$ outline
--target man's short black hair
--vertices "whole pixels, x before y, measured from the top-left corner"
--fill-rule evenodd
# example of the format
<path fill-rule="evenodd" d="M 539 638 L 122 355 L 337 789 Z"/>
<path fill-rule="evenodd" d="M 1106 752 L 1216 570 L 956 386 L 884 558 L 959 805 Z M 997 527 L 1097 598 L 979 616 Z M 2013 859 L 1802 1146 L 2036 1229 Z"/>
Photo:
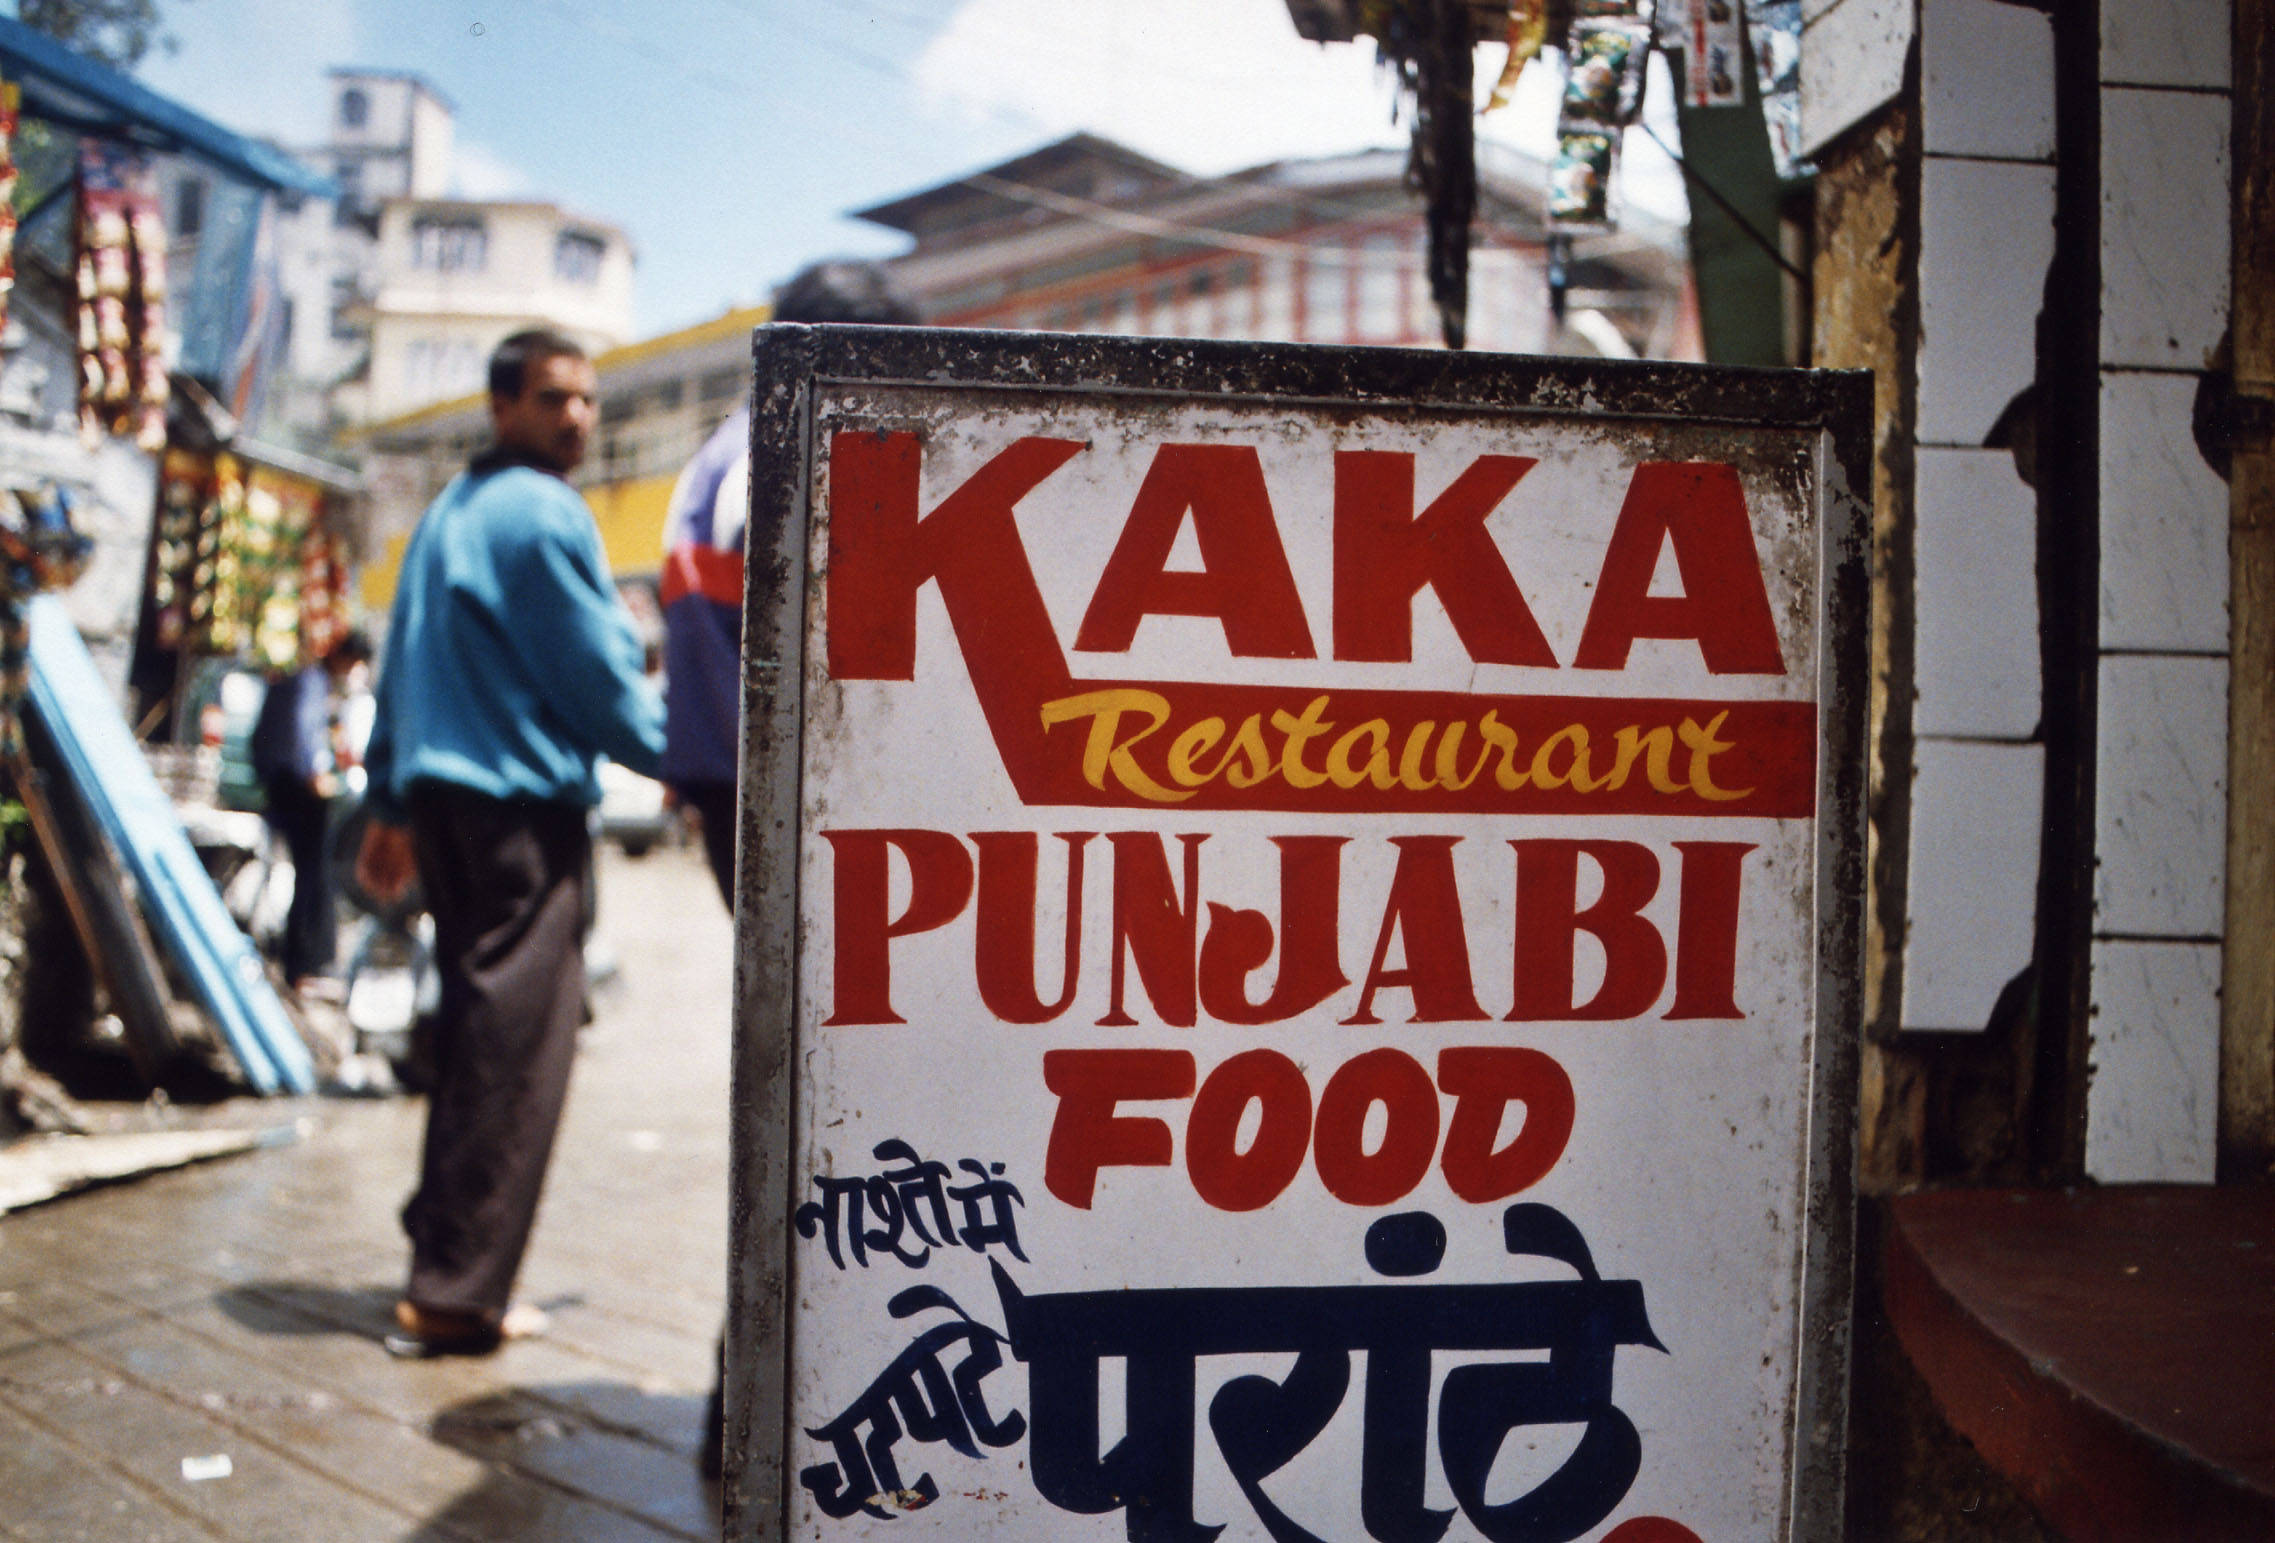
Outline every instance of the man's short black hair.
<path fill-rule="evenodd" d="M 368 635 L 359 628 L 351 628 L 338 638 L 324 656 L 326 662 L 344 666 L 370 662 L 375 654 Z"/>
<path fill-rule="evenodd" d="M 551 328 L 540 327 L 521 330 L 507 337 L 496 346 L 488 362 L 488 391 L 491 396 L 509 400 L 518 399 L 524 391 L 530 366 L 544 358 L 566 356 L 582 360 L 588 357 L 582 345 L 564 333 Z"/>

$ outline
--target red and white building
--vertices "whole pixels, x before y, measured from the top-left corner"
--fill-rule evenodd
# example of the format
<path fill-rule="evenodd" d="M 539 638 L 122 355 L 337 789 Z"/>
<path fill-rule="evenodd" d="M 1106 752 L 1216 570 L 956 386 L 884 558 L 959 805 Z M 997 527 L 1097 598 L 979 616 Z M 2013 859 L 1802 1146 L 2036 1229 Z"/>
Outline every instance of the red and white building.
<path fill-rule="evenodd" d="M 860 218 L 913 236 L 914 248 L 887 265 L 931 323 L 958 326 L 1390 345 L 1435 345 L 1441 336 L 1423 265 L 1426 241 L 1421 200 L 1404 182 L 1404 152 L 1380 150 L 1263 165 L 1216 178 L 1195 177 L 1094 135 L 1076 134 L 1010 161 L 856 212 Z M 1493 146 L 1480 146 L 1478 204 L 1471 259 L 1468 345 L 1479 350 L 1698 359 L 1702 352 L 1682 227 L 1635 212 L 1617 232 L 1578 238 L 1569 268 L 1566 316 L 1559 323 L 1549 304 L 1544 168 L 1537 162 Z"/>

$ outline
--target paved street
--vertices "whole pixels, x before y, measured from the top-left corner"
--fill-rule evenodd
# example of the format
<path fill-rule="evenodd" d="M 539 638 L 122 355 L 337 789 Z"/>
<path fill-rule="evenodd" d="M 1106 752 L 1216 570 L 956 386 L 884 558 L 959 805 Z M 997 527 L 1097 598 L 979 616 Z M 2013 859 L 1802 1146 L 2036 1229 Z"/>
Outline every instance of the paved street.
<path fill-rule="evenodd" d="M 0 1220 L 0 1539 L 164 1543 L 180 1540 L 638 1540 L 716 1537 L 715 1504 L 693 1461 L 723 1297 L 730 930 L 697 852 L 686 848 L 634 860 L 603 854 L 599 930 L 622 970 L 597 998 L 520 1294 L 551 1310 L 552 1333 L 484 1360 L 396 1362 L 380 1348 L 405 1264 L 395 1213 L 412 1181 L 424 1104 L 414 1099 L 237 1103 L 225 1114 L 246 1126 L 305 1121 L 304 1140 L 53 1202 Z"/>

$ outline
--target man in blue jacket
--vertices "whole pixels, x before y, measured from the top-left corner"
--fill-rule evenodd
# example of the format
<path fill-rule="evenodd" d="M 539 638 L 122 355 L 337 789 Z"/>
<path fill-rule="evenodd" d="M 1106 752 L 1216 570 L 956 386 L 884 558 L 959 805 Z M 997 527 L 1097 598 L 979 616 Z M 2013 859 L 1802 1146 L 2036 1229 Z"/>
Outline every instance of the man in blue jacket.
<path fill-rule="evenodd" d="M 583 459 L 595 416 L 596 372 L 575 342 L 538 329 L 506 338 L 489 361 L 494 441 L 428 507 L 403 556 L 365 760 L 373 819 L 358 861 L 359 879 L 382 899 L 402 894 L 415 870 L 433 916 L 441 998 L 434 1022 L 434 1071 L 419 1186 L 402 1213 L 413 1256 L 392 1350 L 400 1354 L 487 1353 L 517 1329 L 508 1311 L 562 1109 L 583 1005 L 581 934 L 591 856 L 587 812 L 598 802 L 597 761 L 603 755 L 652 776 L 662 747 L 662 705 L 643 673 L 643 649 L 612 585 L 591 511 L 564 479 Z"/>

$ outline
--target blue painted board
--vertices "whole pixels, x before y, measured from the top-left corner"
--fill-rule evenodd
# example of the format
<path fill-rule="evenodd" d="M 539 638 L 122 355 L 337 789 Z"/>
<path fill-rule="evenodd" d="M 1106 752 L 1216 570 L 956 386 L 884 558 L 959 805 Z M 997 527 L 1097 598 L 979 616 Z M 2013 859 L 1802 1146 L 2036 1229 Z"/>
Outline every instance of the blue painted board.
<path fill-rule="evenodd" d="M 30 602 L 31 703 L 53 735 L 71 777 L 136 880 L 154 934 L 217 1024 L 252 1088 L 261 1093 L 311 1093 L 316 1085 L 312 1059 L 274 991 L 257 950 L 231 917 L 59 599 L 45 595 Z"/>

